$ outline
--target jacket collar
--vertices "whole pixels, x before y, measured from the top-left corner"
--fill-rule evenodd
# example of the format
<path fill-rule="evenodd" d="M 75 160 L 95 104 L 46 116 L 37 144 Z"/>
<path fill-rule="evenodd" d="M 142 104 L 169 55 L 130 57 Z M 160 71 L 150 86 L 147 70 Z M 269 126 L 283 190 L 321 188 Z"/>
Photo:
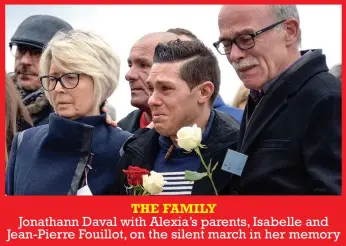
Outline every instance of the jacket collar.
<path fill-rule="evenodd" d="M 238 138 L 234 136 L 236 135 L 239 129 L 239 125 L 234 119 L 223 113 L 214 110 L 215 114 L 214 120 L 211 127 L 210 132 L 203 143 L 207 148 L 201 150 L 202 156 L 209 157 L 229 145 L 236 142 Z"/>
<path fill-rule="evenodd" d="M 240 136 L 239 146 L 239 150 L 246 154 L 248 150 L 260 133 L 266 126 L 278 111 L 286 105 L 289 98 L 300 90 L 301 87 L 312 77 L 319 73 L 328 71 L 328 67 L 326 65 L 326 57 L 323 55 L 321 50 L 315 50 L 298 61 L 280 75 L 264 95 L 260 103 L 258 104 L 249 121 L 243 120 Z M 252 98 L 248 97 L 248 103 L 254 103 Z M 248 105 L 245 110 L 246 116 L 248 112 Z"/>
<path fill-rule="evenodd" d="M 125 152 L 130 151 L 134 153 L 144 160 L 144 162 L 140 164 L 143 166 L 141 167 L 151 170 L 156 159 L 157 155 L 159 151 L 159 142 L 158 140 L 160 135 L 159 134 L 155 129 L 151 129 L 149 130 L 148 130 L 144 133 L 140 135 L 136 135 L 136 134 L 133 136 L 125 143 L 123 149 L 124 147 Z"/>
<path fill-rule="evenodd" d="M 99 125 L 104 125 L 106 121 L 106 114 L 104 114 L 97 116 L 82 117 L 75 120 L 72 120 L 64 118 L 52 113 L 49 117 L 48 133 L 45 139 L 47 146 L 51 145 L 55 148 L 59 148 L 59 150 L 64 150 L 81 152 L 89 150 L 91 146 L 89 146 L 93 137 L 94 128 Z"/>

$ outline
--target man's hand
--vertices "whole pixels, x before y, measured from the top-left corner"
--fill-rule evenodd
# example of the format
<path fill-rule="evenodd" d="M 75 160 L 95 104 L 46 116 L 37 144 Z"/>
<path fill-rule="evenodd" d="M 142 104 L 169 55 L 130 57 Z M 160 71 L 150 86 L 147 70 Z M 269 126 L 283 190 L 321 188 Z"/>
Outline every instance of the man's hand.
<path fill-rule="evenodd" d="M 117 127 L 117 125 L 116 121 L 113 121 L 111 117 L 109 117 L 111 116 L 107 114 L 107 110 L 108 111 L 106 107 L 104 107 L 106 106 L 102 107 L 101 111 L 105 113 L 106 113 L 106 122 L 109 126 L 110 125 L 114 127 Z"/>

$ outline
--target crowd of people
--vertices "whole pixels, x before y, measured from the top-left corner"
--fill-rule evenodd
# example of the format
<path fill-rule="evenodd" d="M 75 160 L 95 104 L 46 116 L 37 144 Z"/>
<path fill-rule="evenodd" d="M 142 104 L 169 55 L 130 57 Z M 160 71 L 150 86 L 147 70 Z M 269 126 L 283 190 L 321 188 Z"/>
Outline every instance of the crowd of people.
<path fill-rule="evenodd" d="M 139 167 L 162 174 L 166 182 L 160 194 L 165 195 L 313 195 L 341 195 L 341 65 L 328 69 L 325 56 L 320 49 L 300 50 L 301 36 L 299 14 L 296 5 L 225 5 L 221 9 L 217 20 L 220 34 L 213 44 L 217 55 L 190 31 L 183 28 L 176 28 L 144 34 L 132 45 L 127 61 L 129 68 L 125 76 L 131 91 L 131 105 L 137 108 L 115 124 L 115 109 L 106 102 L 117 86 L 120 72 L 120 59 L 116 52 L 116 47 L 112 47 L 96 34 L 87 30 L 76 30 L 67 22 L 54 16 L 38 15 L 28 17 L 20 24 L 10 40 L 9 47 L 15 58 L 14 72 L 8 73 L 6 79 L 6 195 L 130 195 L 125 171 L 131 167 Z M 197 152 L 187 152 L 178 145 L 177 133 L 182 127 L 196 125 L 202 129 L 201 144 L 205 145 L 200 154 L 207 163 L 218 163 L 213 170 L 212 181 L 206 178 L 191 182 L 184 179 L 185 170 L 204 173 L 206 169 Z M 243 83 L 231 105 L 227 105 L 219 94 L 221 79 L 218 59 L 227 59 Z M 230 169 L 224 168 L 223 162 L 229 161 L 237 166 Z M 246 156 L 241 164 L 239 155 Z M 233 169 L 241 169 L 240 174 Z"/>

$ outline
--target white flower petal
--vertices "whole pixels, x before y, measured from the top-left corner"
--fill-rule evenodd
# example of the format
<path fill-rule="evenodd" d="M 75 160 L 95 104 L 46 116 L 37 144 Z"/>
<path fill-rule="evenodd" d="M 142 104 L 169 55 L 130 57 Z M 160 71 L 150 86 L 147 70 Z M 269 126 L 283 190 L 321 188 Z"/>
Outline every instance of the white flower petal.
<path fill-rule="evenodd" d="M 195 148 L 199 146 L 202 138 L 202 133 L 201 128 L 200 128 L 195 124 L 191 127 L 182 127 L 177 133 L 177 140 L 178 146 L 186 150 L 186 151 L 190 151 Z"/>
<path fill-rule="evenodd" d="M 158 194 L 161 192 L 162 192 L 165 182 L 162 175 L 154 171 L 150 171 L 150 176 L 146 175 L 147 176 L 144 182 L 144 175 L 143 178 L 143 186 L 147 192 L 148 192 L 153 195 Z"/>

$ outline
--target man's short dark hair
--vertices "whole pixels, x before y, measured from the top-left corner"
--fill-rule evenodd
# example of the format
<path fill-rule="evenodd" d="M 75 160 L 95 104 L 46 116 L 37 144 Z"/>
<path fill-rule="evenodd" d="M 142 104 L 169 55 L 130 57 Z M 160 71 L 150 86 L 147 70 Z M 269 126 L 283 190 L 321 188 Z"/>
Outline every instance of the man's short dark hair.
<path fill-rule="evenodd" d="M 185 80 L 191 90 L 198 85 L 206 81 L 211 81 L 214 85 L 214 91 L 211 97 L 211 103 L 213 102 L 219 93 L 220 81 L 220 70 L 217 59 L 212 50 L 207 47 L 199 40 L 189 41 L 182 41 L 179 39 L 164 43 L 160 43 L 156 46 L 154 56 L 154 63 L 187 61 L 180 68 L 180 74 L 181 79 Z"/>
<path fill-rule="evenodd" d="M 190 31 L 186 29 L 182 28 L 172 28 L 165 31 L 168 32 L 173 33 L 179 36 L 181 35 L 185 35 L 192 39 L 192 40 L 196 40 L 198 39 L 196 35 L 195 35 Z"/>

